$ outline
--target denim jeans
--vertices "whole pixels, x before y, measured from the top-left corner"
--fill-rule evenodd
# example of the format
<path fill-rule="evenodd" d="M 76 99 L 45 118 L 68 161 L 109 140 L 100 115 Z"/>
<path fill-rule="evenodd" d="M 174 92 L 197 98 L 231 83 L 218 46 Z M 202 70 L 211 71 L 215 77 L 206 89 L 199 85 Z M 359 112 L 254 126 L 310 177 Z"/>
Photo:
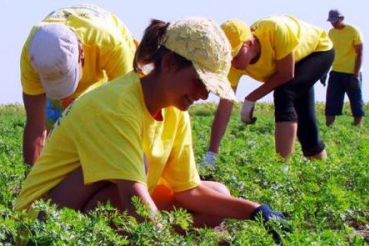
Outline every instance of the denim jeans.
<path fill-rule="evenodd" d="M 361 72 L 358 81 L 353 80 L 353 74 L 344 73 L 333 71 L 331 71 L 329 75 L 328 86 L 327 90 L 326 99 L 325 115 L 332 116 L 341 115 L 343 109 L 345 92 L 349 98 L 351 109 L 352 115 L 355 117 L 361 117 L 365 115 L 364 108 L 364 104 L 362 96 L 362 77 Z"/>

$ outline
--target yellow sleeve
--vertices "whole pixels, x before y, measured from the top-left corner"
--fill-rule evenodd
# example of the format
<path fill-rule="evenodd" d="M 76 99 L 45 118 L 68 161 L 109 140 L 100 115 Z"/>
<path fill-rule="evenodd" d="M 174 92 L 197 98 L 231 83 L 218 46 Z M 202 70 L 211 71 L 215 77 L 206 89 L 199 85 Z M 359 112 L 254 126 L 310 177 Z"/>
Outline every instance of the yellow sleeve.
<path fill-rule="evenodd" d="M 38 74 L 33 68 L 31 64 L 31 62 L 29 54 L 29 47 L 30 41 L 33 36 L 34 33 L 37 29 L 36 25 L 31 31 L 29 36 L 26 41 L 23 47 L 20 59 L 20 67 L 21 79 L 22 89 L 25 94 L 30 95 L 39 95 L 44 93 L 44 89 L 43 88 Z"/>
<path fill-rule="evenodd" d="M 362 38 L 360 31 L 356 28 L 354 26 L 353 30 L 354 28 L 354 45 L 359 45 L 363 43 Z"/>
<path fill-rule="evenodd" d="M 201 181 L 198 173 L 194 156 L 192 141 L 191 127 L 190 118 L 188 112 L 181 112 L 180 117 L 177 122 L 178 126 L 175 136 L 174 144 L 164 171 L 162 177 L 174 192 L 179 192 L 191 189 L 199 185 Z"/>

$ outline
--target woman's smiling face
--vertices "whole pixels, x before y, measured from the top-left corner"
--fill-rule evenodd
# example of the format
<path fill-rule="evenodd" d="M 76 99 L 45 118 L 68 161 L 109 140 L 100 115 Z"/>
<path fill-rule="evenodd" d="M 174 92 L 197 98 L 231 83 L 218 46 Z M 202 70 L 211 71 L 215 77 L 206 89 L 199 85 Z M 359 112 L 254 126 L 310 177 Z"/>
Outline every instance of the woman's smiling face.
<path fill-rule="evenodd" d="M 189 67 L 183 68 L 179 70 L 172 74 L 172 83 L 170 92 L 168 96 L 170 101 L 172 105 L 179 109 L 183 111 L 187 110 L 194 102 L 200 100 L 200 99 L 205 100 L 208 98 L 209 93 L 202 81 L 200 79 L 194 67 L 190 65 Z"/>

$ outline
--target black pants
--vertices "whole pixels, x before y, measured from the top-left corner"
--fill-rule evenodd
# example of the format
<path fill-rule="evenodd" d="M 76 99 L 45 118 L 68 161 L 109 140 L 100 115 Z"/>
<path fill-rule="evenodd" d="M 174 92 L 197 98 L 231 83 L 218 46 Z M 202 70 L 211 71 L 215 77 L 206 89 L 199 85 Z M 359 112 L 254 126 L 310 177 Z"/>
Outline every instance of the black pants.
<path fill-rule="evenodd" d="M 344 73 L 333 71 L 331 71 L 329 75 L 328 87 L 327 88 L 326 100 L 325 115 L 332 116 L 341 115 L 342 113 L 344 102 L 344 97 L 346 93 L 348 97 L 350 102 L 352 115 L 355 117 L 362 117 L 365 115 L 364 106 L 364 102 L 362 96 L 362 74 L 359 75 L 358 80 L 359 83 L 353 83 L 352 76 L 353 78 L 353 74 Z"/>
<path fill-rule="evenodd" d="M 298 126 L 297 135 L 298 139 L 301 144 L 304 156 L 312 156 L 318 154 L 325 148 L 324 144 L 319 138 L 315 112 L 315 106 L 314 85 L 322 76 L 328 72 L 332 64 L 334 57 L 334 53 L 333 49 L 328 51 L 320 52 L 315 52 L 306 57 L 295 64 L 295 76 L 293 79 L 274 90 L 275 118 L 276 122 L 297 122 Z"/>

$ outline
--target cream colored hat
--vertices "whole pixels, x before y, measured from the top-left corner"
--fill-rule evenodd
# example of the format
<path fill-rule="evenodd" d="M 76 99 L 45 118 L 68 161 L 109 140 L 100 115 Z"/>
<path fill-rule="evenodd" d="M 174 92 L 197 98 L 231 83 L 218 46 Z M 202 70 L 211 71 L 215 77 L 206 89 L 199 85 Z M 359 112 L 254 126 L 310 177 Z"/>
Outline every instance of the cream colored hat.
<path fill-rule="evenodd" d="M 231 53 L 231 48 L 226 36 L 217 23 L 209 19 L 198 17 L 186 17 L 172 23 L 168 26 L 166 35 L 163 44 L 167 48 L 191 61 L 200 78 L 205 85 L 207 90 L 222 98 L 227 99 L 232 101 L 236 101 L 236 97 L 227 77 L 231 66 L 231 62 L 232 58 Z"/>
<path fill-rule="evenodd" d="M 78 62 L 79 56 L 79 50 L 78 39 L 76 35 L 73 31 L 63 24 L 57 23 L 48 23 L 40 26 L 36 31 L 30 43 L 29 53 L 32 65 L 39 75 L 44 89 L 47 96 L 53 99 L 63 99 L 73 94 L 77 87 L 80 79 L 80 70 Z"/>

